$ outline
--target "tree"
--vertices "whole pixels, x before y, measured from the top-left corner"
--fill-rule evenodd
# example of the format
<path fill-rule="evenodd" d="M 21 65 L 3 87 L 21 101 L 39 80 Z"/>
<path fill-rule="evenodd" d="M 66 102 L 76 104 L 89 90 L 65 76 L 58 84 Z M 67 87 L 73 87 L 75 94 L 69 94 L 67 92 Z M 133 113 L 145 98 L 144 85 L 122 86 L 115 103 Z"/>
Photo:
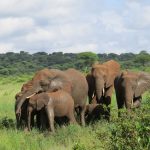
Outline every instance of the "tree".
<path fill-rule="evenodd" d="M 83 52 L 78 54 L 77 55 L 77 63 L 76 64 L 79 68 L 80 69 L 86 71 L 90 68 L 88 67 L 92 67 L 90 66 L 95 62 L 99 60 L 98 55 L 92 52 Z"/>
<path fill-rule="evenodd" d="M 137 63 L 142 64 L 140 65 L 145 66 L 145 64 L 150 63 L 150 53 L 149 55 L 146 51 L 142 51 L 136 56 L 134 61 Z"/>

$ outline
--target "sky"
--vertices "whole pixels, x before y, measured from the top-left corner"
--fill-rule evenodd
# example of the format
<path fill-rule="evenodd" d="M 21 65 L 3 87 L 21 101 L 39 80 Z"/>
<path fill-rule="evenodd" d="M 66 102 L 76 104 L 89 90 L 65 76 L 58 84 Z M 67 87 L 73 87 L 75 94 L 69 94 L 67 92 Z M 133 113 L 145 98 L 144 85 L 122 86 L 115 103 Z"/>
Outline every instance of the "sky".
<path fill-rule="evenodd" d="M 77 53 L 81 52 L 90 51 L 97 53 L 117 53 L 117 54 L 129 52 L 138 53 L 142 50 L 147 50 L 145 51 L 150 52 L 150 0 L 0 0 L 0 53 L 25 51 L 32 53 L 44 51 L 48 53 L 57 52 L 61 51 L 65 53 Z"/>

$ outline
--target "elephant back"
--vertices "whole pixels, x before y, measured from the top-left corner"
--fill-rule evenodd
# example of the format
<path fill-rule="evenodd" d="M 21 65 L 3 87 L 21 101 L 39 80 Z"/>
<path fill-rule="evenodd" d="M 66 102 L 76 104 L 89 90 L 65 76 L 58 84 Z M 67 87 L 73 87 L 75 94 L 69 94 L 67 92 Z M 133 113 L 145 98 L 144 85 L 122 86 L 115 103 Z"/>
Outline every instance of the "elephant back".
<path fill-rule="evenodd" d="M 73 69 L 69 69 L 65 71 L 65 72 L 68 77 L 68 78 L 72 85 L 72 96 L 74 100 L 75 104 L 75 106 L 82 106 L 86 104 L 87 97 L 88 93 L 88 85 L 85 77 L 82 73 L 77 70 Z"/>

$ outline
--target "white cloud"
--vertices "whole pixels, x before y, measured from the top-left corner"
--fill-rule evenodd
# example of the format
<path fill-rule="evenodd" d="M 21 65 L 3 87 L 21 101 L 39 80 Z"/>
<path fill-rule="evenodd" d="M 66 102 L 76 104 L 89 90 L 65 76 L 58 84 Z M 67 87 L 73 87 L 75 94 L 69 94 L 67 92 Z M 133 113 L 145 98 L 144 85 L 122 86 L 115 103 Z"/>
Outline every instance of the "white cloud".
<path fill-rule="evenodd" d="M 86 38 L 89 34 L 90 36 L 91 30 L 91 26 L 89 24 L 79 23 L 81 24 L 71 23 L 67 23 L 69 24 L 64 24 L 60 26 L 59 25 L 53 26 L 47 26 L 42 28 L 38 26 L 31 32 L 25 36 L 25 40 L 28 42 L 36 42 L 45 41 L 55 43 L 64 43 L 64 41 L 70 41 L 71 43 L 74 41 L 79 40 L 77 39 Z M 73 41 L 71 42 L 71 39 Z"/>
<path fill-rule="evenodd" d="M 81 1 L 73 0 L 6 0 L 0 2 L 0 36 L 1 46 L 0 50 L 4 49 L 4 51 L 14 50 L 16 51 L 23 50 L 27 50 L 31 52 L 35 51 L 46 50 L 70 52 L 92 51 L 101 53 L 106 52 L 114 52 L 118 53 L 127 52 L 133 50 L 136 52 L 142 49 L 150 50 L 150 45 L 149 41 L 150 37 L 150 3 L 146 0 L 141 2 L 140 0 L 127 0 L 123 3 L 124 2 L 115 3 L 111 2 L 111 5 L 104 0 L 95 0 L 94 2 L 90 0 L 79 0 Z"/>
<path fill-rule="evenodd" d="M 0 34 L 1 32 L 0 37 L 2 37 L 8 35 L 10 35 L 16 32 L 22 31 L 23 32 L 27 31 L 25 30 L 31 30 L 29 29 L 33 28 L 34 24 L 34 21 L 30 18 L 25 17 L 21 18 L 7 17 L 9 18 L 4 18 L 0 19 Z"/>
<path fill-rule="evenodd" d="M 132 28 L 139 29 L 145 29 L 150 27 L 150 4 L 148 5 L 144 5 L 142 2 L 133 0 L 134 1 L 128 1 L 126 2 L 127 6 L 127 10 L 125 11 L 127 16 L 129 17 L 129 22 L 127 22 Z"/>
<path fill-rule="evenodd" d="M 0 10 L 1 14 L 13 14 L 11 15 L 19 13 L 18 15 L 28 13 L 30 12 L 28 11 L 32 12 L 44 2 L 40 0 L 20 0 L 22 1 L 18 0 L 4 0 L 6 1 L 1 1 L 0 4 Z"/>
<path fill-rule="evenodd" d="M 55 35 L 56 36 L 54 32 L 52 31 L 51 33 L 50 31 L 39 27 L 38 29 L 38 26 L 35 30 L 27 35 L 26 36 L 25 38 L 27 42 L 38 42 L 45 41 L 49 41 L 53 39 L 54 39 Z"/>
<path fill-rule="evenodd" d="M 114 11 L 105 11 L 107 12 L 102 12 L 102 13 L 99 18 L 100 22 L 101 23 L 102 23 L 105 29 L 109 31 L 118 33 L 125 32 L 127 30 L 124 25 L 123 19 L 119 14 Z"/>

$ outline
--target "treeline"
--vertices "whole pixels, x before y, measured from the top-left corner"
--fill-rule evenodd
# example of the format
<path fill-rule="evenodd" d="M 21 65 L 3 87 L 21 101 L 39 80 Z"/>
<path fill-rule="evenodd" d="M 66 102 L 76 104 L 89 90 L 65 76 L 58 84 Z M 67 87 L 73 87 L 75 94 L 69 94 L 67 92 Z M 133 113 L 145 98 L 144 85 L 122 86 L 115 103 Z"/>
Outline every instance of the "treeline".
<path fill-rule="evenodd" d="M 146 71 L 150 71 L 150 55 L 147 51 L 142 51 L 138 54 L 130 53 L 123 53 L 119 55 L 117 54 L 112 53 L 108 54 L 104 53 L 105 54 L 96 54 L 92 52 L 84 52 L 76 54 L 74 53 L 69 53 L 55 52 L 51 54 L 49 54 L 45 52 L 38 52 L 33 54 L 29 54 L 29 53 L 24 51 L 20 51 L 20 53 L 16 53 L 10 52 L 4 54 L 0 54 L 0 75 L 12 75 L 25 74 L 32 73 L 38 70 L 46 67 L 49 68 L 65 69 L 73 67 L 74 68 L 81 70 L 85 72 L 88 72 L 92 63 L 98 61 L 101 63 L 111 59 L 117 60 L 121 65 L 122 69 L 138 69 Z"/>

